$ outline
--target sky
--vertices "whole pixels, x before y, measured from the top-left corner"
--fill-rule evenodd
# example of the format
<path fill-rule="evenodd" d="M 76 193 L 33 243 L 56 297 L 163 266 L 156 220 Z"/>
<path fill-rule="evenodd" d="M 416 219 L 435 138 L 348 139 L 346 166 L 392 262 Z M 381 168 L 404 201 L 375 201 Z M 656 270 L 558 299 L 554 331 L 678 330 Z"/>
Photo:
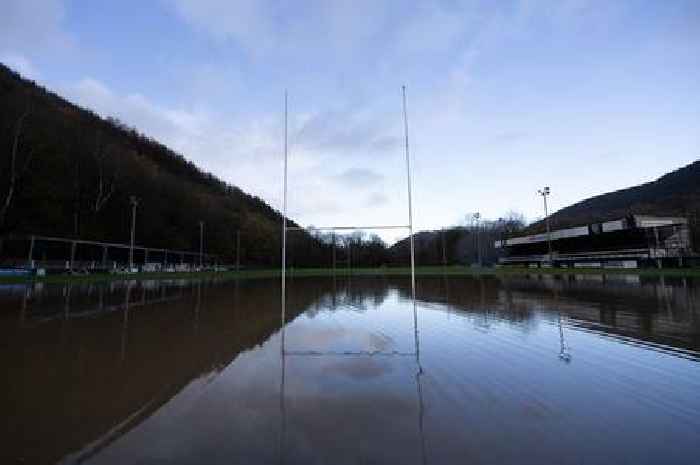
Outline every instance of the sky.
<path fill-rule="evenodd" d="M 117 2 L 78 0 L 4 0 L 0 20 L 0 61 L 70 100 L 101 115 L 114 117 L 162 142 L 210 172 L 281 209 L 284 135 L 284 93 L 289 94 L 289 217 L 306 226 L 408 224 L 401 86 L 406 85 L 413 188 L 414 230 L 432 229 L 465 223 L 474 211 L 491 220 L 517 210 L 533 221 L 544 215 L 538 188 L 551 186 L 550 207 L 553 211 L 594 195 L 646 182 L 700 158 L 700 0 L 419 1 L 343 0 L 294 1 L 246 0 L 124 0 Z M 390 230 L 381 235 L 390 242 L 403 234 Z"/>

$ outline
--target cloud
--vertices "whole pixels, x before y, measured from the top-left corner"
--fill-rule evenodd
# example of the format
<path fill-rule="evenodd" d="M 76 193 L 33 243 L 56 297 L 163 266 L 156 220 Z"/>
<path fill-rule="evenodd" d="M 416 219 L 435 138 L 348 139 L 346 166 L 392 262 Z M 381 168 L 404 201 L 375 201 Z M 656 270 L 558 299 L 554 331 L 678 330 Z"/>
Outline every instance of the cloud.
<path fill-rule="evenodd" d="M 69 37 L 62 29 L 62 22 L 65 14 L 62 0 L 4 0 L 0 9 L 0 61 L 19 73 L 24 77 L 35 81 L 43 78 L 34 63 L 34 58 L 44 52 L 49 51 L 53 54 L 71 44 Z"/>
<path fill-rule="evenodd" d="M 495 145 L 501 145 L 512 144 L 517 143 L 524 140 L 528 137 L 528 134 L 524 132 L 514 131 L 504 131 L 496 134 L 491 137 L 490 141 Z"/>
<path fill-rule="evenodd" d="M 383 114 L 372 115 L 350 110 L 343 111 L 324 111 L 308 116 L 293 136 L 295 143 L 309 150 L 315 150 L 337 155 L 342 154 L 351 154 L 356 156 L 381 154 L 395 151 L 399 146 L 399 138 L 395 136 L 397 126 L 386 123 Z"/>
<path fill-rule="evenodd" d="M 383 3 L 369 0 L 341 1 L 328 2 L 320 0 L 288 3 L 271 0 L 169 0 L 178 16 L 197 30 L 202 31 L 217 41 L 232 41 L 251 54 L 259 56 L 274 52 L 284 55 L 302 50 L 311 51 L 329 47 L 347 51 L 358 50 L 360 44 L 372 38 L 384 25 L 387 9 Z"/>
<path fill-rule="evenodd" d="M 186 148 L 186 143 L 201 136 L 203 130 L 209 119 L 208 115 L 175 108 L 170 108 L 157 105 L 141 94 L 135 93 L 119 95 L 114 92 L 104 83 L 91 77 L 86 77 L 66 89 L 67 94 L 79 104 L 91 109 L 104 117 L 115 117 L 129 126 L 137 128 L 158 140 L 162 141 L 177 150 Z"/>
<path fill-rule="evenodd" d="M 389 199 L 388 196 L 381 192 L 374 192 L 368 196 L 365 203 L 366 207 L 376 207 L 385 205 L 389 203 Z"/>
<path fill-rule="evenodd" d="M 294 2 L 280 2 L 276 0 L 167 0 L 175 15 L 195 31 L 212 40 L 215 46 L 235 47 L 249 64 L 274 61 L 275 65 L 288 84 L 296 82 L 306 86 L 314 78 L 326 79 L 331 75 L 341 86 L 366 87 L 371 91 L 379 79 L 404 80 L 409 72 L 430 73 L 439 71 L 434 65 L 436 61 L 450 62 L 457 55 L 475 33 L 482 18 L 477 12 L 478 0 L 420 2 L 361 0 L 309 0 Z M 303 76 L 295 75 L 301 68 L 305 71 Z"/>
<path fill-rule="evenodd" d="M 139 93 L 118 94 L 104 83 L 93 78 L 87 77 L 64 89 L 63 93 L 78 104 L 91 109 L 104 117 L 116 117 L 127 125 L 161 142 L 185 156 L 203 169 L 212 172 L 249 192 L 262 197 L 276 205 L 279 198 L 279 163 L 281 159 L 281 137 L 278 123 L 264 119 L 249 120 L 244 124 L 240 122 L 226 122 L 213 113 L 159 105 Z"/>
<path fill-rule="evenodd" d="M 26 53 L 47 48 L 53 48 L 63 45 L 69 41 L 61 26 L 65 13 L 62 0 L 3 0 L 0 16 L 0 49 L 5 53 Z"/>
<path fill-rule="evenodd" d="M 360 168 L 351 168 L 337 175 L 333 176 L 333 180 L 349 188 L 373 186 L 383 181 L 384 176 L 368 169 Z"/>
<path fill-rule="evenodd" d="M 269 48 L 273 43 L 273 29 L 270 17 L 264 14 L 263 2 L 255 0 L 171 0 L 175 10 L 180 16 L 194 27 L 205 32 L 218 40 L 232 39 L 251 49 L 258 48 Z"/>
<path fill-rule="evenodd" d="M 255 118 L 227 119 L 213 112 L 160 105 L 140 93 L 119 94 L 102 81 L 90 77 L 86 77 L 63 89 L 62 93 L 78 104 L 94 111 L 103 117 L 114 117 L 182 154 L 201 168 L 210 172 L 252 194 L 259 196 L 276 208 L 281 209 L 281 189 L 283 142 L 283 131 L 281 118 L 263 116 Z M 339 199 L 345 199 L 348 185 L 370 186 L 382 181 L 382 176 L 370 170 L 360 169 L 347 169 L 336 175 L 324 174 L 323 154 L 295 144 L 290 151 L 289 178 L 289 213 L 293 218 L 326 224 L 332 215 L 348 211 Z"/>
<path fill-rule="evenodd" d="M 3 63 L 24 77 L 29 79 L 36 80 L 39 78 L 39 73 L 31 61 L 23 55 L 11 52 L 0 53 L 0 62 Z"/>

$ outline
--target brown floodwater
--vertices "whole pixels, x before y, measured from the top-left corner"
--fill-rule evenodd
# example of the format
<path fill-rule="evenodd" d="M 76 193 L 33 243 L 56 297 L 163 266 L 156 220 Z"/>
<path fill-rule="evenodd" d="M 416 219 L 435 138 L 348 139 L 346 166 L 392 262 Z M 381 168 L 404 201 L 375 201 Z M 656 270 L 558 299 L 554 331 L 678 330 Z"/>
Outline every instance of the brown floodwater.
<path fill-rule="evenodd" d="M 4 372 L 0 401 L 0 463 L 7 464 L 281 464 L 457 464 L 700 464 L 700 281 L 687 278 L 642 278 L 635 276 L 572 276 L 436 277 L 418 279 L 414 302 L 408 278 L 295 278 L 288 281 L 284 328 L 279 280 L 128 281 L 97 284 L 0 286 L 0 362 Z"/>

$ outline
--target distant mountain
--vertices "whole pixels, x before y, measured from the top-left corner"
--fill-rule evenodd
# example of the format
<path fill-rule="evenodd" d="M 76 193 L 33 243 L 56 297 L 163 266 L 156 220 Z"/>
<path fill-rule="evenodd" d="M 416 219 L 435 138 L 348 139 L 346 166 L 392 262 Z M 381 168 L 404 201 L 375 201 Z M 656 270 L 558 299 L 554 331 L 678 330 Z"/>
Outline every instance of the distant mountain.
<path fill-rule="evenodd" d="M 620 218 L 631 213 L 664 216 L 677 216 L 688 217 L 693 223 L 700 214 L 700 160 L 662 176 L 655 181 L 593 197 L 564 208 L 551 215 L 550 220 L 553 228 L 560 228 L 605 221 Z M 529 232 L 539 232 L 545 230 L 545 223 L 542 221 L 532 224 L 528 229 Z"/>
<path fill-rule="evenodd" d="M 278 265 L 282 216 L 262 200 L 235 187 L 200 169 L 182 155 L 115 119 L 104 119 L 89 110 L 78 107 L 0 64 L 0 236 L 8 234 L 37 234 L 124 243 L 129 242 L 131 218 L 130 195 L 140 199 L 137 211 L 136 243 L 150 247 L 199 250 L 199 221 L 205 221 L 205 251 L 233 257 L 237 233 L 240 229 L 244 264 Z M 304 233 L 298 233 L 295 244 L 311 239 Z"/>

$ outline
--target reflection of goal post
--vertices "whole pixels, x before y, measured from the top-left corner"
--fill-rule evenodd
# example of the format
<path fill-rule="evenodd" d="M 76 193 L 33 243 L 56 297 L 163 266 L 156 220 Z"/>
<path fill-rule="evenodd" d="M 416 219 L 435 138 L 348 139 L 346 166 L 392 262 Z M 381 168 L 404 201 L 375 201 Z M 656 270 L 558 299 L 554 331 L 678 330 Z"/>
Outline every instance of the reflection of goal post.
<path fill-rule="evenodd" d="M 423 433 L 423 400 L 421 383 L 420 379 L 423 372 L 420 359 L 417 319 L 415 265 L 411 186 L 411 166 L 410 161 L 405 86 L 402 86 L 402 100 L 404 131 L 404 141 L 407 183 L 408 205 L 408 225 L 354 226 L 350 225 L 342 226 L 325 226 L 313 229 L 321 231 L 334 231 L 406 229 L 409 233 L 410 246 L 411 293 L 413 308 L 414 353 L 400 352 L 340 352 L 328 353 L 312 351 L 285 351 L 286 298 L 286 272 L 287 232 L 291 230 L 300 230 L 305 228 L 287 226 L 287 183 L 288 151 L 288 108 L 287 95 L 285 91 L 284 114 L 284 165 L 283 188 L 283 215 L 281 265 L 281 313 L 280 346 L 281 369 L 280 386 L 280 414 L 281 424 L 279 441 L 280 461 L 284 459 L 286 421 L 285 396 L 285 384 L 286 356 L 372 356 L 376 355 L 399 356 L 415 356 L 417 367 L 416 378 L 417 395 L 419 406 L 418 426 L 421 440 L 422 463 L 426 463 L 425 450 L 425 441 Z M 335 251 L 336 244 L 334 239 L 333 246 Z"/>

